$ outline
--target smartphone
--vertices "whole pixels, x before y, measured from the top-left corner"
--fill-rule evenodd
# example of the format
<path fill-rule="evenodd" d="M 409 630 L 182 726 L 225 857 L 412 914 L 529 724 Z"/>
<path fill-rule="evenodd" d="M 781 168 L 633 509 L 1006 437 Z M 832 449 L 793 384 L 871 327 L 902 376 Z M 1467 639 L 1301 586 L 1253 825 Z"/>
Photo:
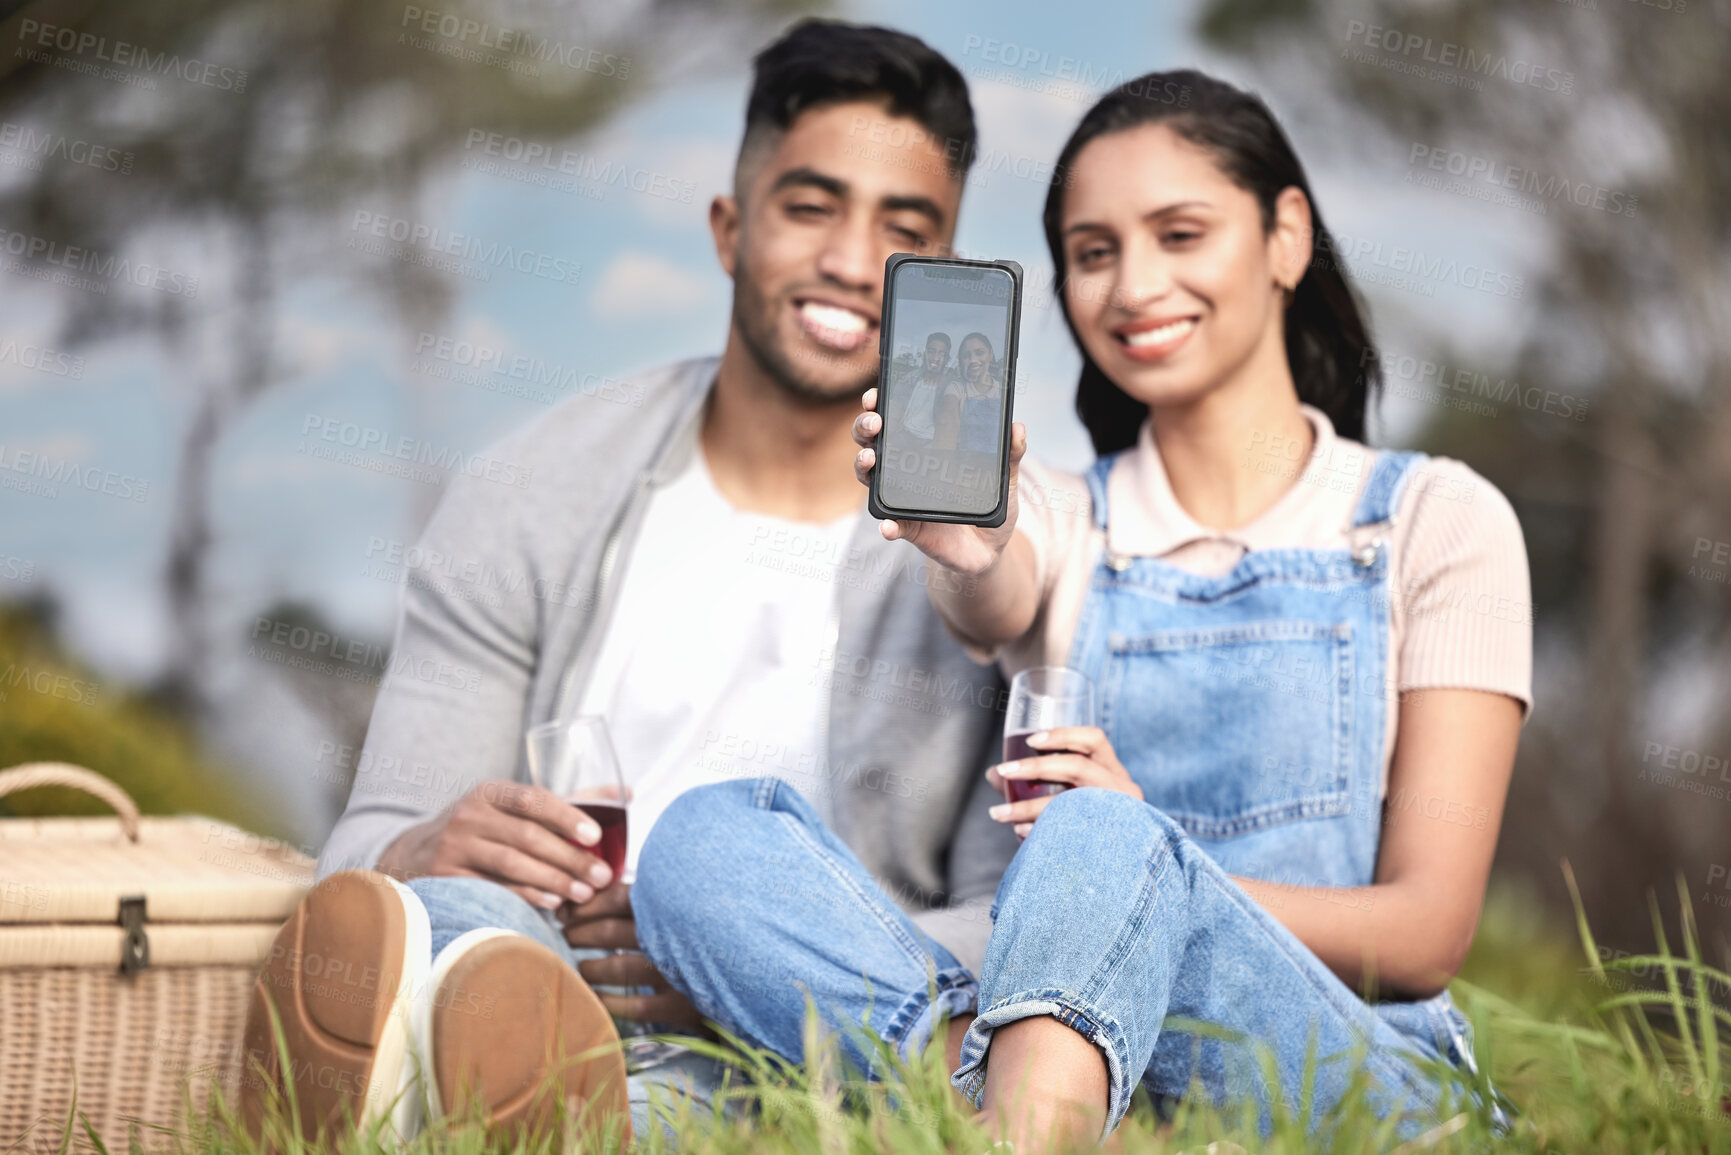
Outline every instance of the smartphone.
<path fill-rule="evenodd" d="M 1009 452 L 1023 276 L 1017 262 L 926 257 L 898 253 L 887 258 L 881 319 L 877 411 L 882 418 L 867 506 L 873 517 L 995 526 L 1002 525 L 1007 515 Z"/>

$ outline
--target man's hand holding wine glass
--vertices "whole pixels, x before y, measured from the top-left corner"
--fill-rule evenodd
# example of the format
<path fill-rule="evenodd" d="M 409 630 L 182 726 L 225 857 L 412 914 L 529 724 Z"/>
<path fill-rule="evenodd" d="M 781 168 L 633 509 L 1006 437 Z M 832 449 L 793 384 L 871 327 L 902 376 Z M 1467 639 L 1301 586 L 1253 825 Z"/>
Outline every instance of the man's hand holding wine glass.
<path fill-rule="evenodd" d="M 491 780 L 476 786 L 436 817 L 404 833 L 381 855 L 376 869 L 403 879 L 424 876 L 477 877 L 503 885 L 537 908 L 552 911 L 565 902 L 586 903 L 615 880 L 615 874 L 595 852 L 603 834 L 598 824 L 580 809 L 540 786 Z"/>

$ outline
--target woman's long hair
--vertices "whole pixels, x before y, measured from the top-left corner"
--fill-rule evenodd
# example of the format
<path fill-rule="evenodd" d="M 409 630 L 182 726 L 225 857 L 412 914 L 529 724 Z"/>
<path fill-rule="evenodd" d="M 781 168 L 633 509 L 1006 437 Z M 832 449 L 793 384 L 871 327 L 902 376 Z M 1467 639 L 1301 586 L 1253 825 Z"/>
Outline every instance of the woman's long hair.
<path fill-rule="evenodd" d="M 1274 116 L 1258 97 L 1192 69 L 1147 74 L 1116 87 L 1087 112 L 1059 155 L 1043 213 L 1043 225 L 1056 272 L 1055 287 L 1065 320 L 1084 362 L 1076 394 L 1076 411 L 1101 456 L 1133 445 L 1149 408 L 1120 390 L 1094 363 L 1079 338 L 1063 297 L 1068 272 L 1060 233 L 1066 193 L 1076 158 L 1086 144 L 1104 135 L 1152 123 L 1164 123 L 1185 140 L 1209 151 L 1227 177 L 1257 198 L 1265 231 L 1274 227 L 1276 198 L 1287 187 L 1297 187 L 1311 203 L 1313 246 L 1311 264 L 1295 288 L 1285 314 L 1285 348 L 1299 398 L 1327 414 L 1339 435 L 1363 441 L 1368 400 L 1380 384 L 1379 364 L 1373 355 L 1364 315 L 1356 301 L 1301 164 Z"/>

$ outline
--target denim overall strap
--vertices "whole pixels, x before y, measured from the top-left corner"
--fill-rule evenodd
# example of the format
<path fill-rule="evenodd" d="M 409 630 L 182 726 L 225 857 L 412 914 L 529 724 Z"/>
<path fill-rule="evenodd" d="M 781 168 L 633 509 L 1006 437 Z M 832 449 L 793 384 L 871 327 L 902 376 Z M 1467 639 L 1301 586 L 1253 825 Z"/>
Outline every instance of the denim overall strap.
<path fill-rule="evenodd" d="M 1392 521 L 1405 479 L 1409 476 L 1411 466 L 1424 458 L 1424 454 L 1408 451 L 1380 451 L 1374 463 L 1371 475 L 1353 515 L 1351 526 L 1355 528 Z"/>
<path fill-rule="evenodd" d="M 1123 454 L 1119 452 L 1099 457 L 1086 473 L 1085 478 L 1091 498 L 1093 524 L 1097 529 L 1106 530 L 1108 523 L 1108 514 L 1106 490 L 1106 481 L 1114 462 Z"/>

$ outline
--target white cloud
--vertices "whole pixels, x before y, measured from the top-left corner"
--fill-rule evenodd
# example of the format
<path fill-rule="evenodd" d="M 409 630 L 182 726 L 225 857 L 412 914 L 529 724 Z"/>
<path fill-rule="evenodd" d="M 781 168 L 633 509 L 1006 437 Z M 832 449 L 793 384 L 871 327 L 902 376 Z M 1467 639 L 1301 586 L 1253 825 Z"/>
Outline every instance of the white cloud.
<path fill-rule="evenodd" d="M 665 316 L 695 309 L 710 302 L 716 286 L 712 275 L 695 271 L 650 254 L 627 252 L 618 257 L 602 274 L 589 302 L 597 317 L 609 321 L 642 319 L 653 315 Z"/>
<path fill-rule="evenodd" d="M 366 356 L 376 341 L 376 324 L 357 312 L 336 321 L 299 310 L 282 318 L 280 325 L 280 339 L 291 376 L 316 376 L 326 373 L 350 356 Z"/>
<path fill-rule="evenodd" d="M 92 438 L 83 432 L 65 432 L 40 439 L 34 442 L 23 442 L 12 446 L 16 450 L 32 452 L 41 457 L 77 464 L 84 464 L 90 461 L 92 452 L 95 447 Z"/>
<path fill-rule="evenodd" d="M 1062 146 L 1088 106 L 1067 96 L 1020 88 L 997 81 L 973 81 L 969 88 L 980 132 L 982 152 L 1001 153 L 1030 158 L 1048 164 L 1055 161 Z"/>

